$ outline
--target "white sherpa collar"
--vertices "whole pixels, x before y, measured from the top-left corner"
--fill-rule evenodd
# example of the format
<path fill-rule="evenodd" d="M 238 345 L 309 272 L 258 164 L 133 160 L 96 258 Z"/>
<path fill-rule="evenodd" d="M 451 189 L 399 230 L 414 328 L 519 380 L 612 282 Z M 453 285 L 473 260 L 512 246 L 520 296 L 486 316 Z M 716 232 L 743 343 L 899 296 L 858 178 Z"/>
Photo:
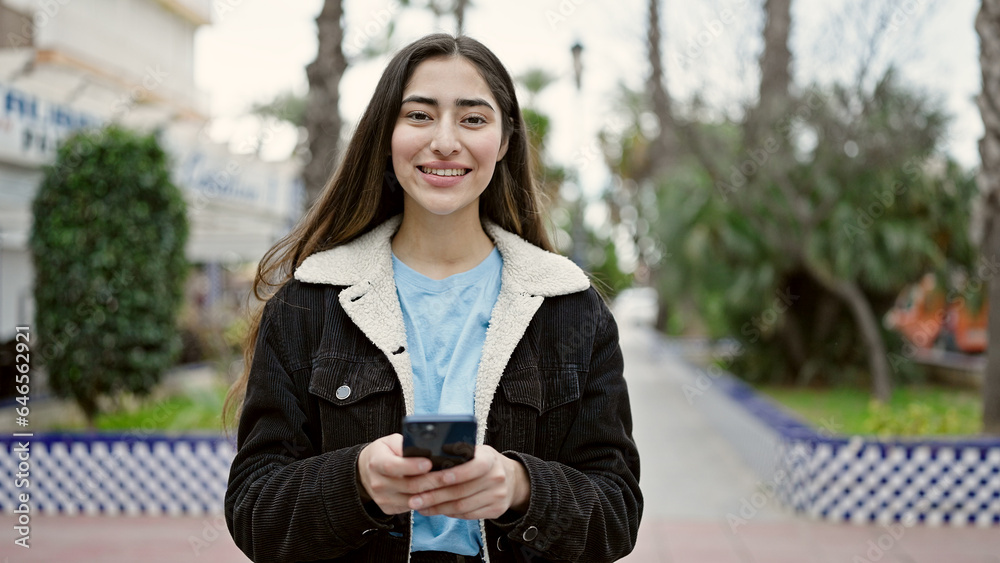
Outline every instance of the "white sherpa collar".
<path fill-rule="evenodd" d="M 484 227 L 486 232 L 494 242 L 503 259 L 503 282 L 512 284 L 511 290 L 546 297 L 568 294 L 586 290 L 590 285 L 589 277 L 581 269 L 565 257 L 543 250 L 490 222 L 485 222 Z M 295 278 L 303 282 L 350 286 L 392 273 L 391 250 L 391 238 L 400 225 L 402 216 L 398 214 L 352 242 L 311 255 L 295 271 Z"/>

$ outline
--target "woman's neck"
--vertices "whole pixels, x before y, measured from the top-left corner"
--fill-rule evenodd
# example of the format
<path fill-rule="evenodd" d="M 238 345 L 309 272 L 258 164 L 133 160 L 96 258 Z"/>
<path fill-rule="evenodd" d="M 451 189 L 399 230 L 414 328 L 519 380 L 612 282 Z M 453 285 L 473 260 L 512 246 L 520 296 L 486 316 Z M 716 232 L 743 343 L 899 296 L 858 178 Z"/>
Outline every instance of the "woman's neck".
<path fill-rule="evenodd" d="M 476 205 L 472 213 L 458 213 L 447 216 L 438 216 L 427 213 L 404 213 L 401 224 L 392 241 L 392 249 L 397 258 L 414 270 L 432 279 L 440 279 L 472 269 L 479 264 L 491 253 L 494 244 L 483 230 Z"/>

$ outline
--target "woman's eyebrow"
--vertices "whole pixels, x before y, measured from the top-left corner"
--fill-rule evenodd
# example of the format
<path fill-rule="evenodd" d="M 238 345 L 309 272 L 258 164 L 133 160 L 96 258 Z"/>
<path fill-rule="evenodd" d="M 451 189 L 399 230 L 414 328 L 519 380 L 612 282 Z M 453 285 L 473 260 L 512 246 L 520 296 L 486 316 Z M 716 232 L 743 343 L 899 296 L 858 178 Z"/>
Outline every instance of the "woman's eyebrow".
<path fill-rule="evenodd" d="M 455 105 L 459 107 L 475 107 L 484 106 L 495 112 L 495 110 L 490 103 L 481 98 L 474 98 L 470 99 L 460 98 L 455 101 Z M 439 106 L 438 101 L 436 99 L 418 95 L 411 95 L 402 100 L 402 105 L 411 102 L 434 106 Z"/>

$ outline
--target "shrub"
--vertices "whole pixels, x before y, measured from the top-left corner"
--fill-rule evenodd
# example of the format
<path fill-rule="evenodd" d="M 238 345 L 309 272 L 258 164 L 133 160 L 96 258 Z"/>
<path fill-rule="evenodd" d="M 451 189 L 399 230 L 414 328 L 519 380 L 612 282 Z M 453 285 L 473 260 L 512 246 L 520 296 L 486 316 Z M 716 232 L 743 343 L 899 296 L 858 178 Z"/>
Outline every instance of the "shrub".
<path fill-rule="evenodd" d="M 185 202 L 180 191 L 170 180 L 166 156 L 154 135 L 139 135 L 114 125 L 105 129 L 77 132 L 60 145 L 54 165 L 45 168 L 43 181 L 33 203 L 34 220 L 30 237 L 35 269 L 36 330 L 39 337 L 41 359 L 47 367 L 50 387 L 56 395 L 75 399 L 91 422 L 100 410 L 98 398 L 126 391 L 141 395 L 148 393 L 175 359 L 181 347 L 176 319 L 183 297 L 183 284 L 187 269 L 184 249 L 188 233 Z"/>

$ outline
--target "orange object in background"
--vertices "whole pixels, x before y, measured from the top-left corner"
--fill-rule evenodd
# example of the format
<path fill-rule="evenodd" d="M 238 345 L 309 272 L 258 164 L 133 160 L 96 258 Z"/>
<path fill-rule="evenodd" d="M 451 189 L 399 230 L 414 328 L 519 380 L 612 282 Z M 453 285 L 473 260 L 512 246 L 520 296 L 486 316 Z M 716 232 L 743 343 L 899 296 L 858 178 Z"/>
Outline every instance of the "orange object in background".
<path fill-rule="evenodd" d="M 978 311 L 973 312 L 963 296 L 948 301 L 944 292 L 936 287 L 935 277 L 931 274 L 926 274 L 920 283 L 905 289 L 898 298 L 895 307 L 886 315 L 886 323 L 889 328 L 898 331 L 917 348 L 926 349 L 938 347 L 949 351 L 970 354 L 978 354 L 985 351 L 987 343 L 988 304 L 984 302 Z"/>
<path fill-rule="evenodd" d="M 960 299 L 952 306 L 946 319 L 945 326 L 954 337 L 957 351 L 973 354 L 985 352 L 988 340 L 987 334 L 988 320 L 988 306 L 985 302 L 978 312 L 974 313 L 965 305 L 965 299 Z"/>

